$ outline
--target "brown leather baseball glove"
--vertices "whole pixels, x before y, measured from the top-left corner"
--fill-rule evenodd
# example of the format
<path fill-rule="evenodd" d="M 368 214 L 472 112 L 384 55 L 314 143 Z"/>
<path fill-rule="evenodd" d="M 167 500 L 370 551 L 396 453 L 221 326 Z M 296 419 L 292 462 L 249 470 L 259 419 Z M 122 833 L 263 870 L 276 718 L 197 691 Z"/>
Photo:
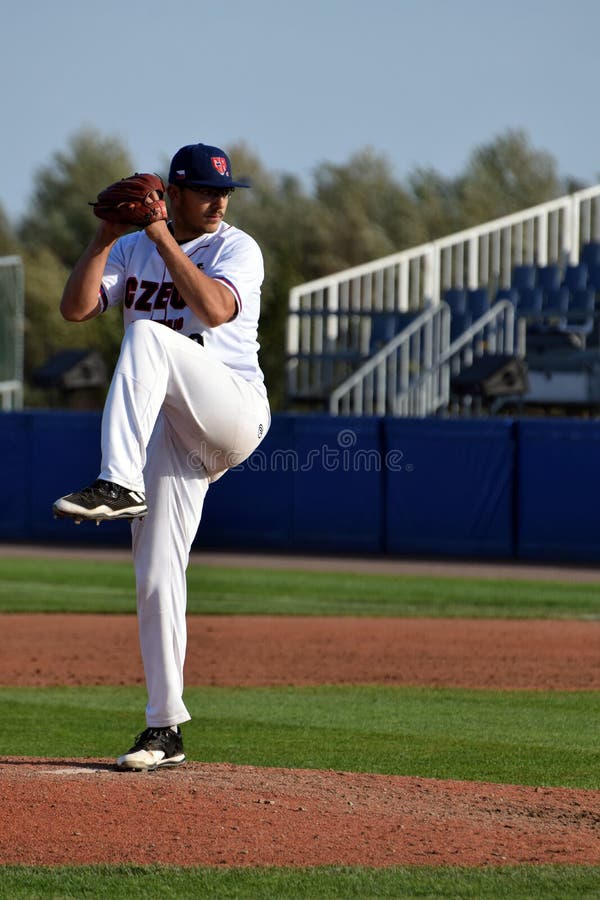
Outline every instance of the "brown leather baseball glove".
<path fill-rule="evenodd" d="M 144 228 L 153 222 L 167 219 L 167 211 L 164 196 L 166 188 L 161 178 L 154 174 L 136 173 L 112 184 L 99 193 L 96 202 L 90 203 L 96 216 L 101 219 L 118 224 L 127 224 Z"/>

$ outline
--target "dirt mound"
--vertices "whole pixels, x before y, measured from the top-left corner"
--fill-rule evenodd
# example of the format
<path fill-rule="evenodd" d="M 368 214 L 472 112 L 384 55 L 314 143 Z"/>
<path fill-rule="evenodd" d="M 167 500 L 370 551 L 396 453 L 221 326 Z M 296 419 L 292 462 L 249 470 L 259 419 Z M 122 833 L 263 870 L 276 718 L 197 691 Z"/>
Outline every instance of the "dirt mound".
<path fill-rule="evenodd" d="M 498 785 L 339 772 L 323 772 L 190 763 L 178 769 L 147 774 L 115 772 L 105 760 L 31 760 L 16 758 L 0 762 L 0 803 L 4 812 L 0 834 L 0 857 L 4 864 L 71 864 L 118 863 L 232 866 L 348 864 L 374 866 L 402 865 L 492 865 L 526 863 L 568 863 L 597 864 L 600 860 L 600 792 Z"/>

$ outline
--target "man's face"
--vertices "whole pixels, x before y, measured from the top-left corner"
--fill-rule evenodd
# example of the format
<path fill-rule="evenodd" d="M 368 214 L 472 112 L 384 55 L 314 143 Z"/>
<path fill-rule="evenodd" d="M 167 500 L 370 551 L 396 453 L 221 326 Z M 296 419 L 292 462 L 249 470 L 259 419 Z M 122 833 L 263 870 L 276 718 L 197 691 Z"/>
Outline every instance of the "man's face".
<path fill-rule="evenodd" d="M 175 237 L 180 240 L 191 239 L 204 234 L 214 233 L 218 228 L 225 214 L 232 189 L 189 186 L 168 185 L 168 195 L 171 203 L 171 207 Z"/>

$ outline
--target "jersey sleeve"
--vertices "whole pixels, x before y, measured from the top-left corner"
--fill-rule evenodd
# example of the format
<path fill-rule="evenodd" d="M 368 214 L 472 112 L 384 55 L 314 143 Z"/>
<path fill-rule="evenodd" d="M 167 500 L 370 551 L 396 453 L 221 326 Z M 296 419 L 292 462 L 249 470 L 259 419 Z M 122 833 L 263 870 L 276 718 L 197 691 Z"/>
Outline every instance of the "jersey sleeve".
<path fill-rule="evenodd" d="M 99 294 L 99 301 L 101 305 L 101 312 L 106 311 L 109 307 L 117 305 L 123 300 L 126 278 L 125 240 L 121 239 L 112 248 L 103 274 Z"/>
<path fill-rule="evenodd" d="M 206 273 L 212 278 L 226 285 L 234 295 L 238 314 L 242 312 L 246 303 L 258 293 L 264 277 L 264 264 L 261 250 L 255 240 L 245 233 L 237 231 L 230 241 L 224 241 L 222 251 Z"/>

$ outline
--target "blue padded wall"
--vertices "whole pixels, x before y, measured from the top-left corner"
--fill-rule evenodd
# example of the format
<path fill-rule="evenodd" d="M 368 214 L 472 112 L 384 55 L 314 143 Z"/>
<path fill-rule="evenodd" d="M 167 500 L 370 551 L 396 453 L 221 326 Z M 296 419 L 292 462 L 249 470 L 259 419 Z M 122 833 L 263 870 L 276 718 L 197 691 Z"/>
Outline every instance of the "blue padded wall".
<path fill-rule="evenodd" d="M 418 420 L 277 415 L 261 447 L 246 463 L 228 473 L 211 487 L 195 546 L 314 552 L 505 558 L 600 562 L 600 480 L 596 474 L 600 457 L 600 421 L 529 419 Z M 99 545 L 129 545 L 129 526 L 125 523 L 74 526 L 72 522 L 52 519 L 51 504 L 58 497 L 95 479 L 100 465 L 100 414 L 63 411 L 28 411 L 0 414 L 0 449 L 1 469 L 0 540 Z"/>
<path fill-rule="evenodd" d="M 380 457 L 380 422 L 375 419 L 348 419 L 323 416 L 281 416 L 275 416 L 269 432 L 256 452 L 241 466 L 231 471 L 211 486 L 206 500 L 204 513 L 195 546 L 228 546 L 325 551 L 348 550 L 376 552 L 382 549 L 382 487 Z"/>
<path fill-rule="evenodd" d="M 386 473 L 386 551 L 398 554 L 510 557 L 513 552 L 513 483 L 515 451 L 513 422 L 506 420 L 492 419 L 440 420 L 386 419 L 385 423 Z"/>
<path fill-rule="evenodd" d="M 1 414 L 0 419 L 0 449 L 3 469 L 2 494 L 8 500 L 2 504 L 10 513 L 0 517 L 0 540 L 58 541 L 66 543 L 117 544 L 129 541 L 130 527 L 125 523 L 111 523 L 100 527 L 87 523 L 76 526 L 69 520 L 54 520 L 51 509 L 53 501 L 62 495 L 87 485 L 97 477 L 100 463 L 100 429 L 101 415 L 97 413 L 45 410 Z"/>
<path fill-rule="evenodd" d="M 44 540 L 52 537 L 68 541 L 81 539 L 82 534 L 95 539 L 95 535 L 87 525 L 76 526 L 69 520 L 54 520 L 51 511 L 53 501 L 60 496 L 90 484 L 98 476 L 100 447 L 99 438 L 100 420 L 98 414 L 57 412 L 38 412 L 31 420 L 31 472 L 32 498 L 30 507 L 31 523 L 31 537 L 35 540 Z M 104 527 L 96 529 L 95 524 L 93 528 L 100 535 Z"/>
<path fill-rule="evenodd" d="M 20 540 L 29 538 L 29 507 L 31 494 L 30 485 L 30 419 L 25 415 L 17 413 L 4 413 L 0 419 L 0 471 L 2 475 L 2 487 L 0 493 L 0 540 Z"/>
<path fill-rule="evenodd" d="M 294 492 L 292 516 L 293 545 L 313 551 L 343 551 L 377 552 L 383 549 L 382 495 L 383 491 L 380 439 L 381 421 L 375 418 L 354 418 L 319 416 L 296 416 L 294 420 L 293 445 L 298 458 L 298 468 L 293 477 Z"/>
<path fill-rule="evenodd" d="M 226 547 L 288 549 L 291 543 L 291 510 L 293 506 L 293 479 L 287 453 L 293 445 L 293 420 L 282 417 L 275 417 L 268 432 L 258 449 L 245 463 L 231 470 L 210 486 L 205 502 L 201 524 L 194 545 L 195 549 L 205 546 L 221 548 Z"/>
<path fill-rule="evenodd" d="M 600 479 L 598 473 L 600 461 L 600 421 L 558 420 L 523 420 L 518 423 L 518 494 L 519 498 L 518 535 L 518 556 L 524 559 L 548 559 L 568 561 L 587 560 L 600 560 Z"/>

